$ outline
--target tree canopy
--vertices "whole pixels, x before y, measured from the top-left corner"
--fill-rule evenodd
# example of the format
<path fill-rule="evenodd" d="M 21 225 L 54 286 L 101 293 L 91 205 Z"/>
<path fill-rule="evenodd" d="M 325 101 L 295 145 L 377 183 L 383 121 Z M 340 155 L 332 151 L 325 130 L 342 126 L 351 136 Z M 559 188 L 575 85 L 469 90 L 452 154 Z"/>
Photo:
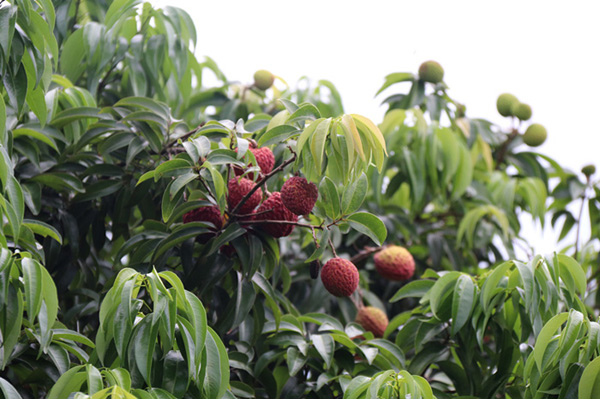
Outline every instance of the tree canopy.
<path fill-rule="evenodd" d="M 19 0 L 0 2 L 0 370 L 0 390 L 6 398 L 374 398 L 591 399 L 600 396 L 598 285 L 600 222 L 600 189 L 593 164 L 576 174 L 534 148 L 548 134 L 523 103 L 498 101 L 498 111 L 512 121 L 509 130 L 468 114 L 466 107 L 450 96 L 441 64 L 425 63 L 411 72 L 389 73 L 377 95 L 387 109 L 381 122 L 346 112 L 334 83 L 322 79 L 292 86 L 267 71 L 258 71 L 253 82 L 238 82 L 225 77 L 214 60 L 195 56 L 196 30 L 187 12 L 170 6 L 160 9 L 135 0 Z M 556 253 L 546 257 L 535 255 L 522 231 L 522 215 L 561 231 Z M 207 87 L 205 73 L 215 74 L 219 85 Z M 582 241 L 580 229 L 590 224 L 590 240 Z"/>

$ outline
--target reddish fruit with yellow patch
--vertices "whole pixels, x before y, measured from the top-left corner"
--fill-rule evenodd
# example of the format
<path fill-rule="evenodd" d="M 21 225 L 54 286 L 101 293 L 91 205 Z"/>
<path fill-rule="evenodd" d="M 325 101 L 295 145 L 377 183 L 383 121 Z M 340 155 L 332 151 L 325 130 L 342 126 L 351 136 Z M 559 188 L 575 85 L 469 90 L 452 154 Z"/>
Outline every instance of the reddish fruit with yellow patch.
<path fill-rule="evenodd" d="M 378 273 L 385 278 L 395 281 L 402 281 L 410 279 L 413 275 L 415 270 L 415 264 L 413 256 L 405 248 L 395 245 L 390 245 L 374 255 L 375 267 Z"/>
<path fill-rule="evenodd" d="M 351 261 L 337 257 L 331 259 L 325 264 L 321 270 L 321 279 L 328 292 L 337 297 L 349 296 L 357 289 L 359 281 L 359 274 L 357 268 Z"/>
<path fill-rule="evenodd" d="M 388 317 L 381 309 L 370 306 L 359 308 L 359 310 L 356 318 L 356 322 L 361 325 L 364 329 L 373 333 L 377 337 L 383 337 L 385 331 L 389 323 Z"/>
<path fill-rule="evenodd" d="M 254 217 L 254 221 L 276 221 L 274 222 L 256 223 L 259 228 L 276 238 L 284 237 L 290 235 L 294 229 L 294 224 L 276 223 L 277 221 L 292 222 L 297 222 L 298 217 L 285 207 L 281 199 L 281 194 L 278 192 L 273 192 L 267 200 L 264 201 L 256 211 Z"/>
<path fill-rule="evenodd" d="M 309 183 L 304 177 L 294 176 L 287 180 L 284 184 L 281 190 L 281 197 L 285 206 L 296 215 L 306 215 L 311 212 L 318 198 L 318 188 L 313 182 Z"/>
<path fill-rule="evenodd" d="M 255 187 L 256 183 L 251 180 L 244 178 L 241 179 L 233 178 L 228 181 L 228 191 L 227 202 L 230 211 L 234 209 L 249 192 Z M 249 214 L 259 205 L 262 198 L 262 191 L 259 187 L 237 211 L 240 214 Z"/>

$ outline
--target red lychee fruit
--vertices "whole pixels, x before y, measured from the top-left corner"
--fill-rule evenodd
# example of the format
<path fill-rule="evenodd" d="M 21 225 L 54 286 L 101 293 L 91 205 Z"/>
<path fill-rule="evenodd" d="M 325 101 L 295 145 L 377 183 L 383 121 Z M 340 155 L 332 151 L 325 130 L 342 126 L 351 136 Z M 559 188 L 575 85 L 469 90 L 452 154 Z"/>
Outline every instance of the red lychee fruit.
<path fill-rule="evenodd" d="M 385 278 L 390 280 L 399 281 L 408 280 L 413 276 L 415 269 L 415 263 L 413 257 L 405 248 L 395 245 L 390 245 L 374 255 L 375 267 L 378 273 Z"/>
<path fill-rule="evenodd" d="M 318 188 L 313 182 L 309 183 L 304 177 L 294 176 L 287 180 L 284 184 L 281 190 L 281 197 L 285 206 L 296 215 L 308 215 L 312 210 L 318 197 Z"/>
<path fill-rule="evenodd" d="M 191 210 L 183 215 L 183 223 L 198 222 L 207 222 L 212 223 L 215 227 L 209 230 L 215 231 L 199 234 L 195 239 L 202 244 L 207 243 L 211 238 L 215 236 L 215 232 L 219 230 L 223 227 L 225 221 L 218 207 L 216 206 L 205 206 Z"/>
<path fill-rule="evenodd" d="M 250 192 L 254 187 L 257 184 L 251 180 L 244 178 L 238 180 L 237 178 L 231 178 L 228 183 L 228 192 L 227 201 L 229 210 L 233 210 L 240 202 L 244 196 Z M 259 188 L 254 192 L 242 206 L 238 209 L 237 213 L 242 214 L 246 214 L 250 213 L 259 205 L 262 198 L 262 190 Z"/>
<path fill-rule="evenodd" d="M 264 201 L 256 211 L 254 218 L 255 221 L 267 220 L 280 221 L 297 222 L 298 217 L 285 207 L 281 199 L 281 194 L 278 192 L 274 192 L 268 199 Z M 294 229 L 295 225 L 280 223 L 257 223 L 261 229 L 276 238 L 283 237 L 290 235 Z"/>
<path fill-rule="evenodd" d="M 368 306 L 359 309 L 356 319 L 356 322 L 361 325 L 364 329 L 373 333 L 377 337 L 383 337 L 385 331 L 389 323 L 387 315 L 380 309 L 376 307 Z"/>
<path fill-rule="evenodd" d="M 351 261 L 337 257 L 331 259 L 325 264 L 321 270 L 321 279 L 328 292 L 337 297 L 349 296 L 357 289 L 359 281 L 359 274 L 357 268 Z"/>
<path fill-rule="evenodd" d="M 183 223 L 198 222 L 209 222 L 214 225 L 216 230 L 220 230 L 223 226 L 224 220 L 218 207 L 216 206 L 206 206 L 191 210 L 183 215 Z"/>
<path fill-rule="evenodd" d="M 250 147 L 249 149 L 253 154 L 260 169 L 262 174 L 265 175 L 271 172 L 275 164 L 275 158 L 273 153 L 271 149 L 267 147 L 262 147 L 258 148 Z M 238 176 L 243 174 L 244 170 L 238 167 L 234 167 L 234 173 Z M 252 180 L 254 179 L 254 173 L 250 171 L 247 175 L 248 178 Z M 237 147 L 234 151 L 237 152 Z M 252 167 L 252 164 L 248 165 Z"/>

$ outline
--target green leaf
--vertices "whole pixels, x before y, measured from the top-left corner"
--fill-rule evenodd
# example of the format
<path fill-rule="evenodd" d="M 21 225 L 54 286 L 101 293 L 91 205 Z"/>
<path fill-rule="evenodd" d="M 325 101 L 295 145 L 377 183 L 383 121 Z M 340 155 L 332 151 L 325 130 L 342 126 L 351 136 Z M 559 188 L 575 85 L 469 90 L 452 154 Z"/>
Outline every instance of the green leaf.
<path fill-rule="evenodd" d="M 366 175 L 363 172 L 360 177 L 352 184 L 344 190 L 342 200 L 342 213 L 346 215 L 350 214 L 358 210 L 362 204 L 367 194 L 368 190 L 368 183 Z"/>
<path fill-rule="evenodd" d="M 314 334 L 310 336 L 312 341 L 319 354 L 324 360 L 326 365 L 326 369 L 329 369 L 331 366 L 335 349 L 335 344 L 334 340 L 332 336 L 328 334 Z"/>
<path fill-rule="evenodd" d="M 189 239 L 210 232 L 210 230 L 207 224 L 198 222 L 188 223 L 175 229 L 170 235 L 161 240 L 154 251 L 152 260 L 154 261 L 168 250 L 176 245 Z"/>
<path fill-rule="evenodd" d="M 120 100 L 114 104 L 114 107 L 125 107 L 134 109 L 139 108 L 147 110 L 152 112 L 157 115 L 164 121 L 170 120 L 170 111 L 168 105 L 164 103 L 148 98 L 144 97 L 127 97 Z"/>
<path fill-rule="evenodd" d="M 9 71 L 3 75 L 3 79 L 4 87 L 8 95 L 9 101 L 13 108 L 17 110 L 17 114 L 20 115 L 24 105 L 28 87 L 27 82 L 27 78 L 25 68 L 21 65 L 15 74 L 13 74 Z"/>
<path fill-rule="evenodd" d="M 442 305 L 450 294 L 450 290 L 455 286 L 455 282 L 461 275 L 461 273 L 456 271 L 452 271 L 445 274 L 438 279 L 432 287 L 429 296 L 431 307 L 433 313 L 439 320 L 444 320 L 443 316 L 441 313 Z"/>
<path fill-rule="evenodd" d="M 52 387 L 46 399 L 64 399 L 74 392 L 78 392 L 87 378 L 86 373 L 80 371 L 85 367 L 81 365 L 72 368 L 60 376 L 60 377 Z"/>
<path fill-rule="evenodd" d="M 229 361 L 226 350 L 218 335 L 210 327 L 206 342 L 205 350 L 203 355 L 206 360 L 202 366 L 205 370 L 205 376 L 202 387 L 204 397 L 208 399 L 214 399 L 221 398 L 225 393 L 228 387 L 230 374 L 229 369 Z"/>
<path fill-rule="evenodd" d="M 600 358 L 596 358 L 586 366 L 579 382 L 579 390 L 578 399 L 595 399 L 600 397 Z"/>
<path fill-rule="evenodd" d="M 415 75 L 411 73 L 391 73 L 385 77 L 385 81 L 382 87 L 377 91 L 376 96 L 378 95 L 387 88 L 396 83 L 407 81 L 415 81 Z"/>
<path fill-rule="evenodd" d="M 297 141 L 296 150 L 299 154 L 302 152 L 305 143 L 309 142 L 318 126 L 324 122 L 327 122 L 327 127 L 322 129 L 328 130 L 331 119 L 320 118 L 315 121 L 310 123 L 304 130 L 300 135 Z"/>
<path fill-rule="evenodd" d="M 52 119 L 50 123 L 57 128 L 61 128 L 68 124 L 76 121 L 81 120 L 104 118 L 106 116 L 100 115 L 100 109 L 92 107 L 76 107 L 74 108 L 69 108 L 59 113 Z"/>
<path fill-rule="evenodd" d="M 81 193 L 85 192 L 82 182 L 76 177 L 70 174 L 64 173 L 45 173 L 33 177 L 32 180 L 39 182 L 45 185 L 58 191 L 73 191 Z"/>
<path fill-rule="evenodd" d="M 18 392 L 8 381 L 0 377 L 0 389 L 6 399 L 22 399 L 21 395 Z M 0 9 L 1 12 L 3 10 L 1 9 Z"/>
<path fill-rule="evenodd" d="M 311 152 L 317 171 L 321 172 L 323 163 L 323 159 L 325 155 L 325 146 L 326 140 L 329 134 L 330 119 L 328 119 L 323 123 L 319 123 L 310 139 L 310 148 Z"/>
<path fill-rule="evenodd" d="M 381 219 L 376 216 L 366 212 L 358 212 L 348 217 L 347 220 L 351 227 L 360 232 L 370 237 L 377 245 L 381 245 L 385 240 L 387 236 L 387 229 Z"/>
<path fill-rule="evenodd" d="M 300 105 L 298 109 L 293 112 L 287 119 L 287 123 L 294 123 L 300 121 L 311 120 L 315 120 L 321 117 L 320 113 L 317 107 L 310 103 L 305 103 Z"/>
<path fill-rule="evenodd" d="M 24 258 L 21 262 L 23 273 L 23 279 L 25 291 L 26 308 L 30 322 L 33 324 L 36 317 L 39 313 L 42 301 L 42 283 L 43 279 L 41 270 L 42 266 L 36 261 L 30 258 Z"/>
<path fill-rule="evenodd" d="M 3 62 L 7 62 L 9 60 L 10 56 L 11 45 L 13 41 L 13 37 L 15 32 L 15 24 L 17 17 L 18 5 L 6 5 L 0 9 L 0 32 L 4 32 L 0 37 L 0 48 L 3 54 Z M 1 122 L 0 125 L 4 125 Z"/>
<path fill-rule="evenodd" d="M 88 338 L 84 335 L 74 331 L 66 329 L 59 329 L 55 328 L 52 330 L 53 340 L 68 340 L 78 342 L 83 344 L 91 348 L 95 347 L 94 343 Z"/>
<path fill-rule="evenodd" d="M 267 131 L 262 135 L 260 137 L 257 143 L 258 147 L 262 147 L 270 145 L 275 144 L 285 141 L 301 132 L 301 130 L 294 126 L 288 125 L 279 125 Z"/>
<path fill-rule="evenodd" d="M 553 317 L 545 324 L 537 338 L 532 355 L 534 358 L 540 374 L 544 371 L 543 359 L 548 345 L 553 338 L 557 329 L 568 319 L 569 315 L 567 312 L 561 313 Z"/>
<path fill-rule="evenodd" d="M 287 361 L 289 372 L 289 376 L 291 377 L 297 374 L 297 372 L 301 370 L 304 366 L 307 360 L 306 356 L 304 356 L 295 346 L 290 346 L 287 351 Z"/>
<path fill-rule="evenodd" d="M 132 343 L 134 346 L 135 362 L 139 371 L 147 384 L 151 387 L 151 374 L 154 349 L 157 343 L 158 327 L 158 323 L 154 325 L 152 323 L 151 317 L 145 317 L 135 328 Z"/>
<path fill-rule="evenodd" d="M 457 279 L 453 294 L 452 309 L 452 325 L 451 334 L 454 335 L 463 327 L 470 318 L 475 296 L 476 288 L 470 276 L 463 274 Z"/>
<path fill-rule="evenodd" d="M 401 288 L 390 298 L 389 302 L 393 303 L 405 298 L 414 297 L 419 298 L 424 296 L 431 288 L 435 283 L 434 281 L 430 280 L 415 280 L 405 285 Z"/>
<path fill-rule="evenodd" d="M 0 146 L 5 146 L 7 141 L 6 128 L 6 108 L 4 100 L 2 96 L 0 96 Z M 0 31 L 4 31 L 4 30 L 0 30 Z M 1 25 L 0 28 L 1 29 Z"/>
<path fill-rule="evenodd" d="M 170 176 L 169 172 L 176 171 L 180 171 L 183 169 L 192 170 L 192 165 L 188 161 L 184 159 L 177 158 L 175 159 L 169 160 L 161 164 L 155 169 L 154 179 L 155 183 L 165 175 Z"/>
<path fill-rule="evenodd" d="M 505 278 L 508 271 L 514 263 L 511 261 L 502 263 L 501 265 L 495 267 L 491 274 L 486 278 L 481 290 L 481 297 L 480 301 L 484 311 L 488 315 L 490 311 L 490 304 L 493 298 L 498 292 L 498 290 L 503 290 L 499 286 L 500 281 Z"/>
<path fill-rule="evenodd" d="M 26 137 L 30 137 L 38 140 L 43 142 L 51 147 L 57 151 L 58 151 L 57 145 L 53 139 L 43 132 L 38 131 L 30 128 L 18 128 L 13 130 L 13 137 L 17 138 L 22 136 Z"/>
<path fill-rule="evenodd" d="M 340 215 L 340 198 L 335 184 L 330 178 L 326 176 L 322 181 L 319 187 L 320 197 L 319 201 L 325 209 L 327 215 L 333 220 L 337 219 Z"/>
<path fill-rule="evenodd" d="M 561 275 L 564 267 L 564 273 L 572 277 L 575 282 L 577 289 L 581 295 L 584 295 L 587 289 L 587 281 L 585 273 L 582 267 L 572 258 L 566 255 L 562 254 L 557 254 L 558 258 L 561 268 Z"/>
<path fill-rule="evenodd" d="M 198 363 L 201 360 L 202 354 L 208 339 L 208 329 L 206 312 L 200 300 L 195 295 L 188 291 L 185 291 L 186 301 L 186 319 L 190 322 L 193 330 L 189 332 L 193 335 L 195 355 L 195 358 Z M 199 364 L 196 364 L 196 369 L 198 369 Z"/>
<path fill-rule="evenodd" d="M 137 0 L 114 0 L 111 4 L 106 13 L 105 17 L 104 22 L 107 28 L 111 28 L 119 19 L 123 18 L 123 16 L 128 14 L 128 11 L 132 9 L 136 5 L 141 1 Z"/>
<path fill-rule="evenodd" d="M 98 199 L 103 197 L 108 196 L 117 192 L 123 188 L 123 182 L 118 180 L 102 180 L 94 183 L 90 185 L 85 187 L 85 192 L 77 195 L 73 199 L 73 203 L 79 202 L 83 202 Z"/>
<path fill-rule="evenodd" d="M 456 199 L 463 195 L 466 190 L 470 185 L 473 177 L 473 167 L 471 159 L 469 152 L 467 148 L 463 146 L 460 147 L 461 152 L 459 166 L 456 174 L 453 181 L 452 194 L 452 198 Z"/>

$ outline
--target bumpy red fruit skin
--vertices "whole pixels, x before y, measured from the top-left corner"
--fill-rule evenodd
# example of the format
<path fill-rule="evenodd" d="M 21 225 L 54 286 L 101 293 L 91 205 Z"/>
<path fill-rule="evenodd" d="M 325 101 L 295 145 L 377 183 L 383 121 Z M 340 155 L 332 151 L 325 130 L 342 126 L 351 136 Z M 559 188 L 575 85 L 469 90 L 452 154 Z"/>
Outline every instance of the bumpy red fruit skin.
<path fill-rule="evenodd" d="M 356 322 L 362 326 L 366 330 L 371 332 L 377 337 L 383 337 L 385 331 L 389 323 L 387 315 L 380 309 L 375 307 L 367 306 L 369 307 L 363 307 L 359 310 L 356 318 Z"/>
<path fill-rule="evenodd" d="M 332 258 L 325 264 L 321 270 L 321 279 L 328 292 L 335 296 L 339 297 L 350 296 L 355 291 L 358 286 L 359 280 L 359 274 L 355 265 L 348 260 L 340 258 Z"/>
<path fill-rule="evenodd" d="M 413 275 L 415 270 L 415 263 L 413 257 L 405 248 L 395 245 L 390 245 L 374 255 L 374 259 L 375 263 L 375 267 L 378 273 L 385 278 L 396 281 L 401 281 L 410 279 Z"/>
<path fill-rule="evenodd" d="M 294 176 L 286 181 L 283 186 L 281 192 L 281 197 L 284 204 L 288 209 L 297 215 L 308 215 L 312 210 L 318 197 L 318 187 L 313 183 L 309 183 L 304 177 Z"/>
<path fill-rule="evenodd" d="M 271 149 L 267 147 L 262 147 L 260 148 L 251 148 L 249 149 L 253 154 L 260 169 L 262 174 L 265 175 L 271 172 L 275 164 L 275 158 L 273 153 Z M 244 171 L 240 167 L 235 167 L 234 170 L 236 176 L 242 175 Z M 253 171 L 247 174 L 249 179 L 254 179 Z M 234 150 L 237 152 L 237 149 Z"/>
<path fill-rule="evenodd" d="M 238 180 L 237 178 L 231 178 L 228 183 L 228 192 L 227 201 L 229 210 L 233 210 L 245 195 L 252 190 L 256 183 L 248 179 L 244 178 Z M 247 214 L 252 212 L 252 210 L 258 206 L 262 198 L 262 191 L 259 187 L 238 210 L 237 213 L 242 214 Z"/>
<path fill-rule="evenodd" d="M 217 206 L 204 206 L 206 207 L 201 207 L 188 212 L 183 215 L 183 223 L 198 222 L 209 222 L 213 224 L 217 230 L 221 229 L 223 226 L 223 218 L 219 209 Z"/>
<path fill-rule="evenodd" d="M 281 194 L 278 192 L 274 192 L 268 199 L 263 202 L 257 210 L 254 217 L 254 221 L 267 220 L 285 221 L 292 222 L 297 222 L 298 217 L 285 207 L 281 199 Z M 257 225 L 264 231 L 276 238 L 283 237 L 290 235 L 294 229 L 295 225 L 272 223 L 261 223 Z"/>

